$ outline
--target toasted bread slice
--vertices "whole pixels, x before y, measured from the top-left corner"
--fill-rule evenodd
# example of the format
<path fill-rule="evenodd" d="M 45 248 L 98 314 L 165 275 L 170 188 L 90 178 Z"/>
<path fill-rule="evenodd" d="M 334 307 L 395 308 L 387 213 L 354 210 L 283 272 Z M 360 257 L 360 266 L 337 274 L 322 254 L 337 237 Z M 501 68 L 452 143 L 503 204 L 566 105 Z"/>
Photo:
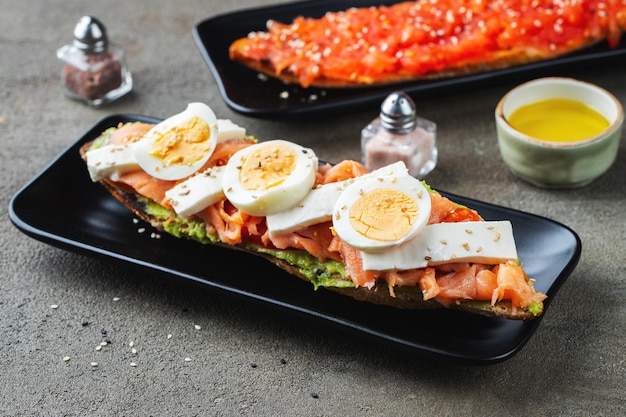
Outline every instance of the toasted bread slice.
<path fill-rule="evenodd" d="M 300 264 L 292 262 L 293 257 L 280 255 L 290 251 L 280 250 L 272 250 L 249 243 L 234 245 L 222 244 L 216 236 L 199 235 L 194 227 L 180 227 L 181 223 L 185 224 L 186 220 L 180 219 L 174 212 L 122 185 L 109 179 L 104 179 L 99 182 L 120 202 L 138 217 L 147 222 L 159 231 L 168 232 L 180 238 L 195 240 L 203 244 L 217 245 L 249 254 L 262 257 L 281 269 L 296 277 L 313 284 L 315 288 L 322 287 L 360 301 L 402 309 L 425 309 L 448 308 L 491 317 L 520 320 L 532 319 L 542 314 L 542 310 L 538 311 L 513 307 L 509 301 L 500 301 L 492 305 L 489 301 L 468 300 L 460 301 L 445 306 L 433 299 L 424 300 L 419 286 L 394 286 L 392 295 L 386 282 L 379 282 L 372 288 L 361 287 L 355 288 L 350 278 L 332 268 L 325 269 L 325 264 L 317 262 L 316 258 L 301 250 L 296 250 L 299 259 L 304 260 Z M 84 159 L 90 143 L 81 147 L 81 154 Z M 315 264 L 315 271 L 310 270 L 310 264 Z M 176 224 L 175 229 L 169 226 Z M 324 280 L 317 280 L 321 276 Z"/>

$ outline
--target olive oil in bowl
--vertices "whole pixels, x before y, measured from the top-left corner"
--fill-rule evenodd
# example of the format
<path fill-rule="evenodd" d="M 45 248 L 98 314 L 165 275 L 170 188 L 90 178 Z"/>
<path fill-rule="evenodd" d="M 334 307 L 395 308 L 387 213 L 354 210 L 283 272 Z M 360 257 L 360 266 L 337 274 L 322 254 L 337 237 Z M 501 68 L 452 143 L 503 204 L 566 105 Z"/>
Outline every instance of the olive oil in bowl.
<path fill-rule="evenodd" d="M 571 188 L 585 186 L 606 172 L 616 159 L 623 128 L 624 110 L 618 99 L 608 91 L 596 85 L 566 77 L 546 77 L 525 82 L 506 93 L 498 103 L 494 112 L 498 145 L 502 158 L 513 174 L 537 186 L 544 188 Z"/>
<path fill-rule="evenodd" d="M 576 142 L 597 136 L 609 127 L 610 123 L 605 117 L 589 106 L 577 100 L 556 98 L 540 101 L 520 107 L 509 116 L 508 121 L 513 128 L 531 137 L 542 140 L 556 142 Z"/>

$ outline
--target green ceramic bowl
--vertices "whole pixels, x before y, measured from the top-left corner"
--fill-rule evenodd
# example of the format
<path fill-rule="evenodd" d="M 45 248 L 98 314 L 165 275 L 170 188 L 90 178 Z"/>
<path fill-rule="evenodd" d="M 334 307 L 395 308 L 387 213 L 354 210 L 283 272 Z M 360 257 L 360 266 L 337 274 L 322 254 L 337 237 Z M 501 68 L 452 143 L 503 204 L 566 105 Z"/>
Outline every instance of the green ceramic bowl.
<path fill-rule="evenodd" d="M 496 107 L 495 114 L 498 144 L 502 158 L 513 174 L 537 186 L 547 188 L 565 188 L 580 187 L 588 184 L 608 170 L 615 160 L 621 136 L 624 117 L 624 111 L 620 102 L 610 93 L 601 87 L 585 82 L 569 78 L 555 77 L 549 77 L 533 80 L 515 87 L 503 97 Z M 569 99 L 581 101 L 602 114 L 609 122 L 609 127 L 598 135 L 582 140 L 571 142 L 555 142 L 538 139 L 519 132 L 508 123 L 507 119 L 518 107 L 553 98 Z"/>

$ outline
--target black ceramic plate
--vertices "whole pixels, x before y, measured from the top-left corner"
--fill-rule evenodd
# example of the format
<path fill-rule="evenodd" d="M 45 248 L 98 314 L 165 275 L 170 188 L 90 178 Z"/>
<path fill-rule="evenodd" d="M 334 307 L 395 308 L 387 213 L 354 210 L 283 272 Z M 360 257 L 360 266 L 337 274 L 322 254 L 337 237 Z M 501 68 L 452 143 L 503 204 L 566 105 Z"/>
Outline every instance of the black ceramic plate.
<path fill-rule="evenodd" d="M 477 88 L 499 82 L 527 79 L 551 75 L 567 75 L 569 71 L 587 64 L 600 65 L 605 61 L 625 56 L 626 48 L 623 44 L 617 49 L 611 49 L 604 43 L 572 55 L 551 60 L 500 70 L 459 77 L 428 81 L 397 84 L 379 88 L 335 89 L 301 88 L 295 85 L 287 85 L 275 79 L 261 80 L 256 72 L 230 60 L 228 50 L 231 43 L 252 31 L 265 30 L 267 19 L 288 23 L 298 16 L 319 17 L 328 11 L 339 11 L 354 6 L 366 6 L 395 3 L 399 0 L 316 0 L 244 10 L 209 18 L 199 23 L 194 29 L 194 38 L 217 83 L 225 102 L 234 110 L 252 116 L 273 118 L 335 112 L 373 105 L 377 108 L 388 94 L 397 90 L 405 91 L 416 99 L 438 94 L 455 92 Z M 289 93 L 287 98 L 280 97 L 283 92 Z"/>
<path fill-rule="evenodd" d="M 263 303 L 339 326 L 343 329 L 406 348 L 422 356 L 443 358 L 475 363 L 494 363 L 508 358 L 518 352 L 536 330 L 541 318 L 525 322 L 489 318 L 446 310 L 424 311 L 404 311 L 362 303 L 323 289 L 314 291 L 311 285 L 289 275 L 263 259 L 237 251 L 208 246 L 164 235 L 159 239 L 152 239 L 149 226 L 133 223 L 134 216 L 98 184 L 91 182 L 78 151 L 82 144 L 95 138 L 106 128 L 128 121 L 159 122 L 153 118 L 130 115 L 115 115 L 106 118 L 95 125 L 12 198 L 9 209 L 11 220 L 18 229 L 36 239 L 64 249 L 144 268 L 148 271 L 162 273 L 170 279 L 194 281 L 226 295 Z M 536 278 L 536 289 L 547 293 L 546 312 L 558 289 L 575 267 L 580 257 L 581 243 L 575 232 L 560 224 L 545 218 L 457 196 L 450 196 L 457 201 L 476 209 L 487 219 L 507 219 L 512 222 L 520 256 L 530 276 Z M 64 204 L 47 204 L 63 195 Z M 148 232 L 138 233 L 139 227 L 146 227 Z M 214 259 L 207 268 L 207 257 Z"/>

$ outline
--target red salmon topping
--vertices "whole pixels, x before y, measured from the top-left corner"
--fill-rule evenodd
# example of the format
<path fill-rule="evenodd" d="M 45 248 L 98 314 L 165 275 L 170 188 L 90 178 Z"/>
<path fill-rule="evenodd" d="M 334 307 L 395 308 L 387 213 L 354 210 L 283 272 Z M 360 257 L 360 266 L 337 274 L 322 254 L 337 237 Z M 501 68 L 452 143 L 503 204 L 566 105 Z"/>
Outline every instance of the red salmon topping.
<path fill-rule="evenodd" d="M 322 79 L 348 83 L 369 84 L 424 76 L 495 68 L 558 56 L 607 39 L 612 47 L 616 46 L 626 22 L 626 0 L 421 0 L 400 3 L 390 6 L 353 8 L 343 11 L 326 13 L 322 18 L 297 17 L 290 23 L 268 22 L 266 32 L 254 32 L 232 44 L 230 51 L 231 59 L 255 61 L 268 66 L 277 77 L 284 73 L 297 77 L 302 86 L 309 86 Z"/>
<path fill-rule="evenodd" d="M 329 259 L 342 262 L 345 266 L 347 275 L 356 287 L 372 288 L 381 280 L 388 284 L 390 294 L 394 297 L 394 286 L 420 286 L 425 300 L 434 299 L 445 305 L 461 300 L 485 300 L 493 303 L 503 300 L 510 300 L 513 308 L 526 307 L 533 302 L 541 302 L 546 296 L 536 292 L 520 266 L 511 264 L 483 265 L 464 263 L 454 263 L 433 267 L 403 271 L 364 271 L 360 251 L 348 245 L 333 233 L 332 222 L 322 222 L 293 232 L 271 237 L 268 231 L 265 217 L 247 214 L 236 208 L 226 198 L 215 203 L 194 215 L 205 222 L 208 233 L 217 235 L 223 243 L 231 245 L 250 243 L 274 249 L 291 249 L 302 250 L 322 261 Z M 118 185 L 130 189 L 166 207 L 171 208 L 165 193 L 179 182 L 156 179 L 142 170 L 138 169 L 121 175 L 117 181 Z M 429 223 L 479 221 L 483 219 L 473 210 L 459 205 L 434 191 L 430 196 L 432 205 Z M 357 161 L 347 160 L 334 165 L 320 165 L 316 178 L 316 184 L 325 184 L 338 182 L 361 176 L 369 171 Z M 203 169 L 213 166 L 225 164 L 235 152 L 254 143 L 246 140 L 232 140 L 218 143 L 215 151 Z M 109 143 L 126 143 L 137 140 L 152 125 L 142 124 L 128 124 L 120 127 L 109 136 Z"/>

